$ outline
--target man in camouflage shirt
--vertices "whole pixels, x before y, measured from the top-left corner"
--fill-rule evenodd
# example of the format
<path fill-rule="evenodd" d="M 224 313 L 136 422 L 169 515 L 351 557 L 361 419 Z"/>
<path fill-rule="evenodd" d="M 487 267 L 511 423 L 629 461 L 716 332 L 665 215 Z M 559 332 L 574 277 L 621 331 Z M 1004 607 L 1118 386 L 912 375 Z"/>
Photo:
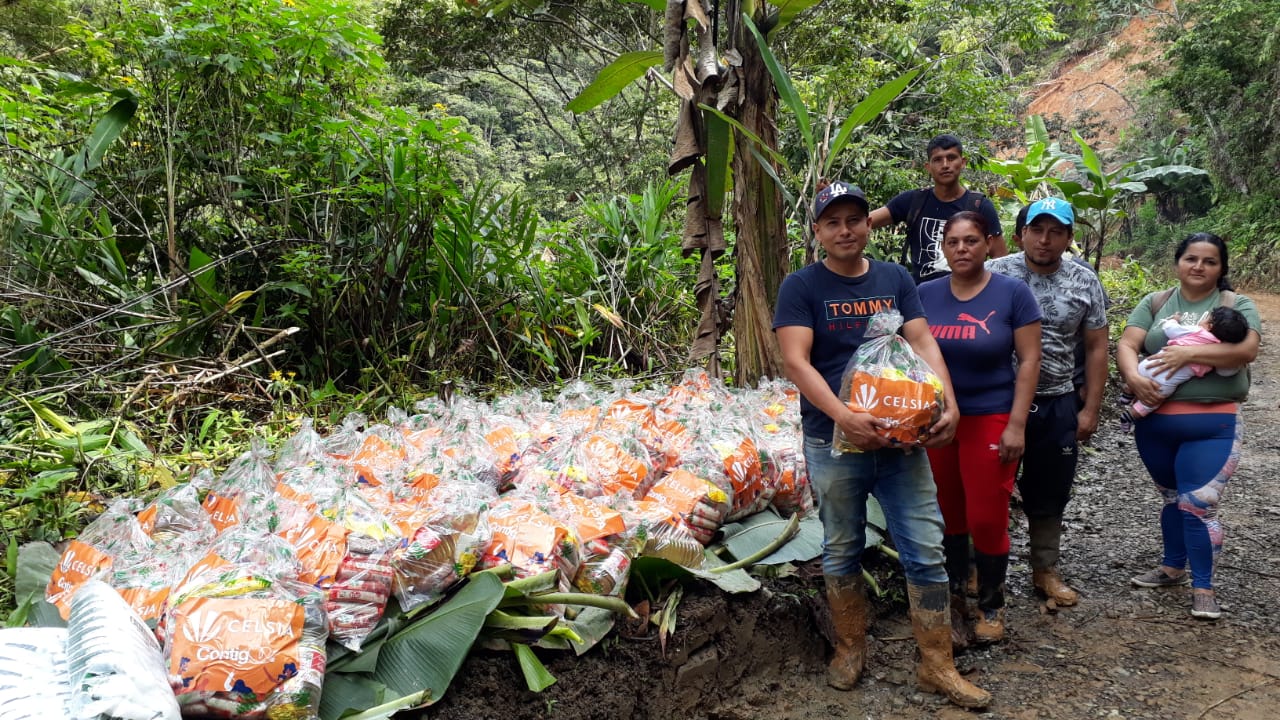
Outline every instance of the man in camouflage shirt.
<path fill-rule="evenodd" d="M 1058 606 L 1075 605 L 1078 594 L 1063 581 L 1058 569 L 1063 513 L 1068 502 L 1078 460 L 1078 443 L 1087 440 L 1096 431 L 1107 371 L 1108 332 L 1104 294 L 1096 274 L 1075 262 L 1063 262 L 1063 256 L 1073 241 L 1074 212 L 1069 202 L 1056 198 L 1046 198 L 1031 204 L 1022 236 L 1024 251 L 986 262 L 989 270 L 1025 281 L 1042 307 L 1042 364 L 1035 397 L 1026 426 L 1026 445 L 1018 485 L 1029 527 L 1030 557 L 1035 588 Z M 1083 343 L 1085 353 L 1085 375 L 1083 393 L 1077 393 L 1073 381 L 1076 347 Z"/>

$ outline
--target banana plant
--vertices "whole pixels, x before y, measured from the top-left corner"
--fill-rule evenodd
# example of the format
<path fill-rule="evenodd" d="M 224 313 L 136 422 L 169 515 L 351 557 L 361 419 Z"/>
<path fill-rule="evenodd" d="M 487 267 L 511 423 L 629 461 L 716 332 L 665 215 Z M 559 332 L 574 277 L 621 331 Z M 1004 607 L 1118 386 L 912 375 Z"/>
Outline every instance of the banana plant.
<path fill-rule="evenodd" d="M 832 137 L 833 121 L 828 119 L 826 127 L 815 128 L 809 119 L 813 112 L 800 95 L 791 79 L 770 49 L 763 32 L 745 15 L 743 21 L 756 40 L 759 51 L 773 79 L 782 102 L 795 118 L 800 137 L 804 147 L 805 167 L 790 169 L 785 160 L 757 140 L 750 149 L 766 172 L 774 179 L 787 202 L 793 207 L 793 217 L 804 219 L 802 223 L 807 228 L 813 220 L 808 201 L 819 181 L 830 176 L 835 161 L 854 136 L 855 130 L 869 124 L 900 96 L 924 68 L 920 67 L 911 69 L 872 91 L 850 111 Z M 771 160 L 801 178 L 802 186 L 794 195 L 774 170 L 773 165 L 762 157 L 761 152 L 768 152 Z M 704 110 L 718 114 L 723 120 L 748 137 L 755 138 L 738 123 L 712 108 L 704 106 Z M 822 138 L 832 138 L 825 143 Z"/>
<path fill-rule="evenodd" d="M 1034 199 L 1046 195 L 1058 178 L 1053 174 L 1056 167 L 1070 160 L 1070 156 L 1062 150 L 1058 142 L 1051 140 L 1042 116 L 1035 115 L 1028 117 L 1024 135 L 1027 150 L 1023 157 L 1004 159 L 992 157 L 977 161 L 975 168 L 1001 176 L 1004 180 L 1002 198 L 1010 215 L 1015 214 L 1018 208 L 1029 203 Z"/>
<path fill-rule="evenodd" d="M 1072 204 L 1076 211 L 1076 223 L 1089 231 L 1085 238 L 1078 234 L 1086 258 L 1092 257 L 1093 264 L 1097 267 L 1111 230 L 1128 215 L 1128 205 L 1131 198 L 1151 192 L 1164 192 L 1180 181 L 1191 187 L 1208 179 L 1207 171 L 1183 164 L 1149 167 L 1149 158 L 1126 162 L 1111 170 L 1106 169 L 1100 156 L 1076 130 L 1070 131 L 1080 153 L 1065 152 L 1057 142 L 1052 142 L 1040 115 L 1028 118 L 1026 134 L 1027 151 L 1022 159 L 999 160 L 994 158 L 981 163 L 980 168 L 1004 177 L 1015 203 L 1006 209 L 1016 211 L 1016 207 L 1055 192 Z"/>

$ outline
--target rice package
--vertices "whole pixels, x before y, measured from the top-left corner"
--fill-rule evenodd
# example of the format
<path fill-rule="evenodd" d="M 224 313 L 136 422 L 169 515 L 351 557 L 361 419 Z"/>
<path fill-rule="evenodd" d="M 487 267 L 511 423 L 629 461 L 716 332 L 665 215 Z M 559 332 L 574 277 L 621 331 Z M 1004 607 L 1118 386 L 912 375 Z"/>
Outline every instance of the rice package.
<path fill-rule="evenodd" d="M 896 310 L 878 312 L 869 319 L 865 334 L 865 340 L 851 358 L 843 374 L 839 396 L 854 412 L 868 413 L 890 425 L 878 431 L 895 445 L 917 445 L 928 439 L 928 429 L 941 417 L 944 401 L 942 382 L 929 365 L 914 352 L 905 338 L 896 333 L 903 323 L 901 314 Z M 837 425 L 833 438 L 832 453 L 860 452 Z"/>

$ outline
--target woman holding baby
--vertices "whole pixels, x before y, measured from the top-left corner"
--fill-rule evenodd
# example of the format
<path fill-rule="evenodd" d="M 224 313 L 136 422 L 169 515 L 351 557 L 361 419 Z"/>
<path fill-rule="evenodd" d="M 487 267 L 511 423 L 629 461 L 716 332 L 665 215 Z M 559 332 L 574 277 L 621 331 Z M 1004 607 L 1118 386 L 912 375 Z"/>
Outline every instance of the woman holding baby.
<path fill-rule="evenodd" d="M 1254 301 L 1231 291 L 1227 246 L 1219 236 L 1201 232 L 1186 237 L 1175 249 L 1177 289 L 1146 295 L 1129 316 L 1117 350 L 1117 366 L 1122 379 L 1140 404 L 1153 409 L 1134 424 L 1135 440 L 1141 458 L 1165 501 L 1159 516 L 1164 550 L 1159 566 L 1132 579 L 1133 585 L 1150 588 L 1191 584 L 1193 590 L 1192 617 L 1209 620 L 1218 618 L 1221 612 L 1213 591 L 1214 560 L 1222 545 L 1222 529 L 1216 515 L 1220 497 L 1238 462 L 1243 433 L 1238 407 L 1249 391 L 1249 372 L 1238 371 L 1256 358 L 1261 340 L 1261 322 Z M 1180 345 L 1168 343 L 1166 319 L 1173 318 L 1182 326 L 1198 326 L 1222 304 L 1227 303 L 1246 318 L 1248 328 L 1242 341 Z M 1219 369 L 1184 381 L 1165 399 L 1158 379 L 1194 363 Z M 1141 371 L 1140 356 L 1149 356 Z"/>

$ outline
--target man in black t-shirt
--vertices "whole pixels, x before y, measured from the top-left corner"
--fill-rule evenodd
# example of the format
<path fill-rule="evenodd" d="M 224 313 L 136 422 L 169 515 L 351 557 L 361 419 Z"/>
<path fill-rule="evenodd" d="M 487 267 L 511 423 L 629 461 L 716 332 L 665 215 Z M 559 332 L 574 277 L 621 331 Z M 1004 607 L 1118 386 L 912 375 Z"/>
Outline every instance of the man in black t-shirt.
<path fill-rule="evenodd" d="M 911 274 L 916 283 L 946 275 L 949 271 L 941 250 L 942 227 L 949 218 L 960 211 L 973 210 L 982 214 L 993 234 L 990 244 L 990 257 L 999 257 L 1008 253 L 998 215 L 992 202 L 982 193 L 967 190 L 961 183 L 960 176 L 967 163 L 961 142 L 955 135 L 943 134 L 932 139 L 926 149 L 928 160 L 926 167 L 933 182 L 933 187 L 907 191 L 897 195 L 886 205 L 870 212 L 870 224 L 873 229 L 899 224 L 907 225 L 903 261 L 909 262 Z"/>

